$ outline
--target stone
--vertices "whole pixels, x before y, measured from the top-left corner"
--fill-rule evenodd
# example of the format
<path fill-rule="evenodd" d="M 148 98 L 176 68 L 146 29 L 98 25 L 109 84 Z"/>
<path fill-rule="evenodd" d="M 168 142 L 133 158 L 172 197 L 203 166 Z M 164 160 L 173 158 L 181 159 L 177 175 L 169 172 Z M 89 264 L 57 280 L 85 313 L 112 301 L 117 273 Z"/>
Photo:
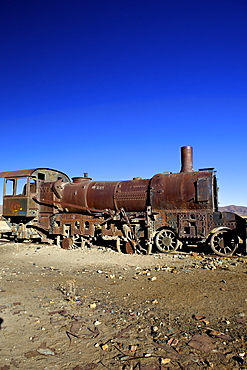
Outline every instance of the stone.
<path fill-rule="evenodd" d="M 171 362 L 171 359 L 169 358 L 161 358 L 160 363 L 163 365 L 165 365 Z"/>
<path fill-rule="evenodd" d="M 214 341 L 213 339 L 209 337 L 204 335 L 197 334 L 193 336 L 188 344 L 191 347 L 203 352 L 209 352 L 213 350 L 215 348 Z"/>
<path fill-rule="evenodd" d="M 101 347 L 103 351 L 107 351 L 109 348 L 110 347 L 106 344 L 103 344 Z"/>

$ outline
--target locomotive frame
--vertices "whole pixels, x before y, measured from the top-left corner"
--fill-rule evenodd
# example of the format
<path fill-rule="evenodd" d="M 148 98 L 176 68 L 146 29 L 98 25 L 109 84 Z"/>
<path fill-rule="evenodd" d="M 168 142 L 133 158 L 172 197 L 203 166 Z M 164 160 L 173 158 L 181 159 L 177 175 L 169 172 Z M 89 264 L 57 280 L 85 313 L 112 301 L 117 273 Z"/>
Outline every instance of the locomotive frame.
<path fill-rule="evenodd" d="M 0 236 L 18 241 L 31 240 L 58 244 L 65 249 L 88 246 L 95 244 L 110 244 L 118 250 L 130 253 L 142 252 L 148 254 L 155 250 L 167 253 L 174 251 L 186 244 L 195 246 L 209 244 L 213 252 L 222 256 L 232 255 L 240 245 L 246 250 L 246 221 L 235 213 L 218 211 L 218 196 L 217 181 L 214 169 L 210 168 L 194 171 L 192 160 L 193 151 L 191 146 L 181 147 L 181 159 L 182 165 L 180 173 L 173 174 L 169 172 L 155 175 L 150 179 L 135 178 L 128 181 L 94 181 L 85 174 L 81 177 L 74 177 L 71 182 L 67 175 L 59 171 L 45 168 L 5 172 L 0 173 L 0 177 L 4 179 L 3 214 L 0 224 Z"/>

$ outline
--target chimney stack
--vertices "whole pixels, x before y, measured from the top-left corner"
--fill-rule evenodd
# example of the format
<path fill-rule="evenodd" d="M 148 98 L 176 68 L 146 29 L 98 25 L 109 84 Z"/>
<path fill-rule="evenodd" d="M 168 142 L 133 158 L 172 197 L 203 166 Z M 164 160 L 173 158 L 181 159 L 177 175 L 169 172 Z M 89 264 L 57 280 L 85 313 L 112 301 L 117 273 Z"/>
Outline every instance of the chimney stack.
<path fill-rule="evenodd" d="M 194 172 L 193 165 L 193 148 L 190 146 L 183 146 L 185 147 L 181 147 L 181 171 L 179 172 Z"/>

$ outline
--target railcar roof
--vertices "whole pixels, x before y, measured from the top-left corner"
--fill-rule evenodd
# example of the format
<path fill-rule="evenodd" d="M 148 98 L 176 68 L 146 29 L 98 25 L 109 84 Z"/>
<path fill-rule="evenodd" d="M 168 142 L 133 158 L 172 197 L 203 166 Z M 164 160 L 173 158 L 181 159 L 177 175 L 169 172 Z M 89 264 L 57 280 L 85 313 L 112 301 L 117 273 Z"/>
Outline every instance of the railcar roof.
<path fill-rule="evenodd" d="M 65 177 L 69 180 L 69 177 L 64 173 L 60 171 L 48 168 L 36 168 L 34 169 L 19 170 L 13 171 L 0 172 L 0 178 L 9 178 L 22 177 L 26 177 L 34 175 L 36 175 L 37 172 L 42 171 L 46 172 L 51 172 L 63 175 Z"/>

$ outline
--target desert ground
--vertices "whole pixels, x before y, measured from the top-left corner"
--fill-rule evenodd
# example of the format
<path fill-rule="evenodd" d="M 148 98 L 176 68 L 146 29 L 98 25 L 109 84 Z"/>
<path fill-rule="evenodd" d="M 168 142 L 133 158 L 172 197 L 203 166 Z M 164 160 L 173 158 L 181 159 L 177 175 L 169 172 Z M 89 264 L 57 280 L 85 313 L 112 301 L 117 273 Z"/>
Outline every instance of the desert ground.
<path fill-rule="evenodd" d="M 196 251 L 187 253 L 140 255 L 127 255 L 118 253 L 108 248 L 100 248 L 64 250 L 55 246 L 35 244 L 20 244 L 0 240 L 0 321 L 1 325 L 0 362 L 0 370 L 16 369 L 75 370 L 136 369 L 144 370 L 167 369 L 247 369 L 247 259 L 240 255 L 234 258 L 210 257 Z"/>

